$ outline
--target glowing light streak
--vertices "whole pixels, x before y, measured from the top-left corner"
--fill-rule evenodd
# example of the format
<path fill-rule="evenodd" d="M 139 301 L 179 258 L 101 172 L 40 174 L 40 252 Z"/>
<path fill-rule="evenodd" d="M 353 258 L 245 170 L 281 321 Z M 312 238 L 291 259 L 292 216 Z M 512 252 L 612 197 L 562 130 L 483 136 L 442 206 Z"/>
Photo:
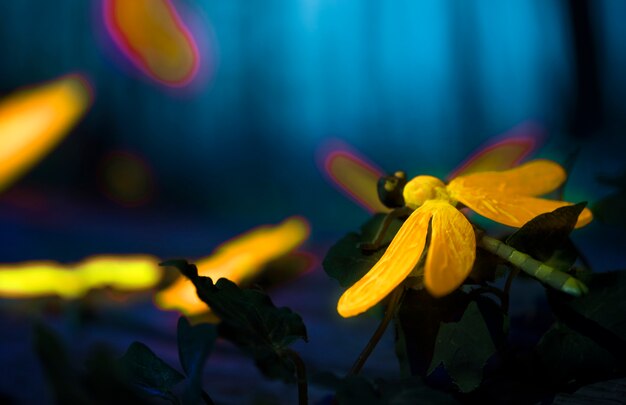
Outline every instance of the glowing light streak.
<path fill-rule="evenodd" d="M 143 73 L 160 84 L 172 87 L 184 87 L 194 80 L 200 66 L 200 55 L 197 44 L 188 28 L 183 22 L 171 0 L 103 0 L 103 13 L 106 30 L 115 44 L 132 64 Z"/>
<path fill-rule="evenodd" d="M 223 244 L 216 249 L 212 255 L 196 261 L 199 275 L 209 277 L 215 281 L 223 277 L 228 279 L 239 285 L 254 277 L 271 261 L 283 256 L 292 251 L 306 240 L 310 232 L 308 223 L 301 217 L 292 217 L 275 226 L 264 226 L 256 228 Z M 168 288 L 158 293 L 155 299 L 156 304 L 162 309 L 176 309 L 189 316 L 207 312 L 207 306 L 196 295 L 195 287 L 186 279 L 181 278 Z"/>
<path fill-rule="evenodd" d="M 89 290 L 106 287 L 121 291 L 131 291 L 144 290 L 153 287 L 161 280 L 162 270 L 158 265 L 158 259 L 150 256 L 113 256 L 101 255 L 88 258 L 79 263 L 72 265 L 64 265 L 51 261 L 37 261 L 13 264 L 6 264 L 0 265 L 0 296 L 7 298 L 28 298 L 57 295 L 65 299 L 74 299 L 83 297 Z"/>
<path fill-rule="evenodd" d="M 18 92 L 4 99 L 0 104 L 0 173 L 0 191 L 6 188 L 22 174 L 44 157 L 68 132 L 87 110 L 92 100 L 91 90 L 87 82 L 82 76 L 73 74 L 66 76 L 42 85 Z"/>

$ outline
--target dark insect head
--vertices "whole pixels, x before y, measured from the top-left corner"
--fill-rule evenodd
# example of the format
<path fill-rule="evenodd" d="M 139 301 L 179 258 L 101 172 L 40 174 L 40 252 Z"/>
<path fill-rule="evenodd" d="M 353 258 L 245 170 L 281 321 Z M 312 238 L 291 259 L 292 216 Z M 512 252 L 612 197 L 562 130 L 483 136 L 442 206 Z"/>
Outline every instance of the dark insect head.
<path fill-rule="evenodd" d="M 389 208 L 399 208 L 404 206 L 403 190 L 407 182 L 406 173 L 402 171 L 396 171 L 393 175 L 383 176 L 378 181 L 377 188 L 380 201 Z"/>

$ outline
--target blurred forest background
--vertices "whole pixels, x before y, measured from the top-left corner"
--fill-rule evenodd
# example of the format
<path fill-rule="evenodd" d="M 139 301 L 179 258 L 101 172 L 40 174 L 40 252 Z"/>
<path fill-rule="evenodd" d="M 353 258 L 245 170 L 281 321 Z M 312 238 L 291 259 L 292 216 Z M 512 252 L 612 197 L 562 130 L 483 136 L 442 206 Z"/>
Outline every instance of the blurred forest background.
<path fill-rule="evenodd" d="M 338 231 L 361 221 L 361 213 L 324 181 L 315 163 L 316 152 L 327 137 L 343 139 L 388 171 L 404 168 L 412 175 L 424 172 L 443 176 L 484 141 L 529 119 L 541 125 L 550 136 L 547 153 L 561 161 L 578 147 L 583 146 L 573 180 L 592 180 L 596 173 L 614 173 L 620 170 L 623 133 L 626 129 L 626 81 L 625 2 L 617 1 L 554 0 L 550 1 L 359 1 L 313 0 L 231 1 L 179 0 L 174 2 L 201 47 L 206 72 L 203 82 L 184 91 L 166 90 L 127 66 L 106 43 L 102 27 L 100 1 L 24 1 L 0 3 L 0 94 L 77 70 L 92 80 L 96 101 L 86 118 L 55 150 L 16 186 L 40 187 L 57 194 L 95 204 L 109 204 L 102 192 L 101 166 L 112 151 L 127 151 L 142 161 L 137 170 L 145 170 L 152 185 L 149 199 L 130 211 L 132 215 L 155 211 L 190 213 L 198 221 L 239 230 L 299 213 L 323 229 Z M 578 199 L 594 199 L 593 189 L 575 190 Z M 11 254 L 3 249 L 10 259 L 24 259 Z"/>

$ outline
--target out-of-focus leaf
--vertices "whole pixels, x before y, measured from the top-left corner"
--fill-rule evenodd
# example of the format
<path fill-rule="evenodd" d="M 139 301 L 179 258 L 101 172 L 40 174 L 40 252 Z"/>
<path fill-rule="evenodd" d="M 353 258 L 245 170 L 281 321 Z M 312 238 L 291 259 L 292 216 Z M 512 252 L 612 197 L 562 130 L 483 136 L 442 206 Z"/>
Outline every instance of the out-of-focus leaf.
<path fill-rule="evenodd" d="M 626 393 L 626 378 L 621 378 L 608 381 L 599 382 L 585 386 L 570 394 L 562 393 L 556 396 L 553 402 L 554 405 L 578 405 L 597 404 L 604 405 L 621 404 L 625 403 Z"/>
<path fill-rule="evenodd" d="M 477 388 L 483 379 L 483 369 L 489 358 L 495 353 L 496 349 L 486 324 L 476 302 L 471 302 L 459 322 L 444 323 L 440 326 L 435 345 L 433 359 L 428 371 L 430 375 L 441 363 L 462 392 L 469 392 Z"/>
<path fill-rule="evenodd" d="M 548 261 L 553 255 L 556 250 L 563 246 L 574 227 L 578 217 L 587 204 L 585 202 L 577 204 L 558 208 L 554 211 L 542 214 L 534 218 L 528 222 L 508 238 L 506 243 L 518 250 L 524 252 L 541 261 Z"/>
<path fill-rule="evenodd" d="M 290 358 L 284 351 L 290 344 L 299 339 L 307 340 L 306 328 L 300 316 L 287 308 L 277 308 L 266 294 L 261 291 L 252 289 L 241 289 L 227 279 L 219 279 L 215 285 L 210 278 L 198 276 L 196 266 L 184 262 L 176 261 L 163 263 L 163 265 L 173 265 L 192 281 L 196 287 L 198 295 L 215 313 L 222 321 L 218 328 L 219 334 L 231 341 L 246 353 L 254 358 L 262 372 L 272 378 L 280 378 L 287 381 L 295 381 L 295 369 Z"/>
<path fill-rule="evenodd" d="M 573 330 L 561 322 L 557 322 L 542 338 L 537 347 L 537 351 L 540 361 L 542 372 L 556 384 L 563 384 L 574 381 L 586 381 L 592 379 L 608 378 L 620 370 L 620 362 L 607 350 L 591 339 Z"/>
<path fill-rule="evenodd" d="M 46 376 L 54 391 L 55 396 L 57 403 L 89 404 L 89 397 L 78 382 L 79 378 L 78 374 L 73 368 L 69 359 L 66 348 L 59 337 L 51 330 L 42 325 L 36 325 L 34 332 L 34 344 L 36 352 L 45 372 Z"/>
<path fill-rule="evenodd" d="M 184 380 L 184 376 L 155 355 L 145 344 L 138 342 L 133 342 L 119 361 L 131 378 L 134 384 L 150 395 L 158 396 L 169 399 L 172 397 L 171 391 L 172 387 Z"/>
<path fill-rule="evenodd" d="M 555 293 L 549 295 L 551 305 L 557 317 L 573 329 L 591 338 L 621 358 L 626 362 L 626 271 L 616 271 L 604 273 L 590 274 L 587 283 L 590 291 L 586 295 L 575 299 Z"/>
<path fill-rule="evenodd" d="M 361 231 L 358 234 L 353 232 L 346 235 L 330 248 L 322 264 L 324 269 L 329 276 L 337 280 L 342 287 L 349 287 L 365 275 L 382 256 L 386 248 L 400 228 L 403 222 L 398 219 L 394 219 L 388 228 L 382 241 L 381 248 L 375 251 L 368 251 L 360 248 L 358 244 L 365 243 L 371 243 L 375 238 L 377 233 L 381 226 L 386 214 L 376 214 L 361 227 Z"/>
<path fill-rule="evenodd" d="M 620 190 L 596 202 L 591 208 L 595 218 L 600 221 L 607 224 L 620 226 L 622 227 L 626 227 L 626 190 Z"/>
<path fill-rule="evenodd" d="M 201 324 L 193 327 L 185 317 L 179 317 L 177 332 L 178 338 L 178 350 L 180 363 L 187 376 L 186 387 L 185 391 L 183 395 L 184 403 L 189 404 L 199 403 L 203 393 L 202 386 L 202 372 L 205 364 L 214 346 L 217 336 L 217 329 L 215 325 Z"/>
<path fill-rule="evenodd" d="M 361 376 L 349 376 L 345 378 L 326 378 L 326 384 L 336 391 L 336 400 L 339 405 L 402 405 L 421 404 L 444 405 L 457 403 L 452 396 L 429 387 L 425 385 L 420 377 L 412 377 L 396 380 L 385 380 L 379 379 L 373 382 Z"/>
<path fill-rule="evenodd" d="M 265 289 L 279 285 L 293 280 L 300 276 L 314 265 L 316 259 L 310 254 L 299 252 L 293 252 L 283 256 L 267 263 L 254 279 L 254 284 L 260 286 Z"/>

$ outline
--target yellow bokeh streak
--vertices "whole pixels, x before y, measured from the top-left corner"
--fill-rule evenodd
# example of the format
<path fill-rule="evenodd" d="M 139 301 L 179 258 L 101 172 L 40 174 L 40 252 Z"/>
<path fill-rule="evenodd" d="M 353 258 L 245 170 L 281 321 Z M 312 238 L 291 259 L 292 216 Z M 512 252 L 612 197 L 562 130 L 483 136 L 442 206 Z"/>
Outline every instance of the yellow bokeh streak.
<path fill-rule="evenodd" d="M 196 263 L 199 275 L 211 278 L 214 282 L 221 278 L 226 278 L 238 284 L 252 277 L 269 262 L 290 252 L 302 243 L 309 236 L 309 226 L 303 218 L 292 217 L 275 226 L 265 226 L 256 228 L 219 246 L 211 256 L 201 259 Z M 208 311 L 207 306 L 197 297 L 195 288 L 189 280 L 181 278 L 168 288 L 158 293 L 155 300 L 157 305 L 163 309 L 177 309 L 187 315 L 195 315 Z"/>
<path fill-rule="evenodd" d="M 158 259 L 148 255 L 128 256 L 111 256 L 101 255 L 88 258 L 79 263 L 72 265 L 64 265 L 51 261 L 37 261 L 14 264 L 5 264 L 0 266 L 0 297 L 15 298 L 29 298 L 56 295 L 66 299 L 82 298 L 90 289 L 109 287 L 119 291 L 131 291 L 148 289 L 154 286 L 161 280 L 162 270 L 158 265 Z"/>
<path fill-rule="evenodd" d="M 70 75 L 40 86 L 16 93 L 3 100 L 0 105 L 0 192 L 4 189 L 19 176 L 40 160 L 50 149 L 56 145 L 83 114 L 91 103 L 91 94 L 85 81 L 79 75 Z"/>

